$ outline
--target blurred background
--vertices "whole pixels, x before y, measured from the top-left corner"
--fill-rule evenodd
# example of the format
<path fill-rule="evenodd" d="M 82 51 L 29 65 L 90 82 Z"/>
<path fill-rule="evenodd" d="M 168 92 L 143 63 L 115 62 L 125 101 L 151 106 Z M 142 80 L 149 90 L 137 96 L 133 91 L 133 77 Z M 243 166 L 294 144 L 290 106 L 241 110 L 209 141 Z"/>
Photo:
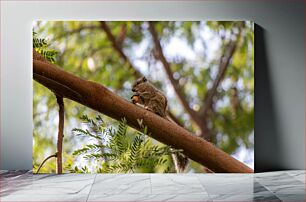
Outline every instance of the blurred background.
<path fill-rule="evenodd" d="M 82 78 L 100 83 L 119 95 L 129 100 L 132 94 L 131 87 L 134 81 L 143 75 L 158 88 L 165 93 L 168 99 L 168 110 L 171 118 L 195 135 L 202 137 L 250 167 L 254 169 L 254 23 L 247 21 L 206 21 L 184 22 L 172 21 L 150 22 L 122 21 L 118 22 L 78 21 L 37 21 L 33 23 L 34 38 L 46 39 L 48 50 L 56 51 L 53 62 L 66 71 Z M 76 128 L 85 129 L 90 127 L 79 118 L 85 115 L 93 119 L 99 114 L 92 110 L 65 98 L 65 120 L 63 152 L 63 164 L 64 172 L 111 172 L 103 167 L 106 162 L 105 158 L 86 158 L 86 154 L 78 151 L 94 144 L 98 139 L 75 134 L 72 130 Z M 55 96 L 52 92 L 33 80 L 33 172 L 35 172 L 42 161 L 48 156 L 56 152 L 58 117 L 58 108 Z M 169 153 L 164 153 L 166 161 L 162 161 L 155 165 L 140 166 L 132 170 L 112 170 L 112 172 L 175 172 L 174 166 Z M 103 120 L 103 128 L 107 129 L 111 128 L 118 129 L 120 123 L 100 114 Z M 49 161 L 40 169 L 40 173 L 50 173 L 56 171 L 56 163 L 54 159 Z M 185 172 L 208 172 L 203 166 L 195 162 L 191 161 Z M 130 142 L 126 143 L 133 144 L 133 137 L 138 135 L 134 129 L 128 127 L 127 132 Z M 161 144 L 146 136 L 146 141 L 153 148 L 155 144 L 163 148 Z M 123 160 L 117 159 L 116 166 L 126 158 L 121 154 Z M 111 137 L 100 140 L 107 142 Z M 93 151 L 87 150 L 87 155 Z"/>

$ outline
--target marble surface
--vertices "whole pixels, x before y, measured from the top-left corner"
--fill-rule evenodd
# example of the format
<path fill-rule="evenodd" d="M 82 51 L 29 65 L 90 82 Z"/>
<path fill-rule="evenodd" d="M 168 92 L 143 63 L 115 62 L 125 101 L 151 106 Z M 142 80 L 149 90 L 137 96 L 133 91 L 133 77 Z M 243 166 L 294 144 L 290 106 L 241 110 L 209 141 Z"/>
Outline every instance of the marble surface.
<path fill-rule="evenodd" d="M 125 174 L 65 174 L 61 175 L 47 174 L 42 174 L 34 175 L 28 171 L 6 171 L 2 170 L 0 173 L 0 201 L 59 201 L 63 202 L 76 201 L 92 202 L 105 201 L 166 201 L 191 201 L 195 202 L 200 201 L 204 202 L 223 201 L 269 201 L 300 202 L 305 201 L 305 170 L 282 171 L 251 174 Z"/>
<path fill-rule="evenodd" d="M 98 174 L 100 175 L 96 175 L 95 181 L 92 187 L 90 195 L 123 195 L 128 194 L 126 195 L 131 195 L 135 194 L 140 195 L 150 194 L 151 192 L 151 182 L 150 175 L 146 174 L 129 174 L 129 178 L 124 174 Z"/>
<path fill-rule="evenodd" d="M 205 188 L 201 185 L 197 175 L 187 174 L 160 174 L 162 175 L 156 174 L 151 174 L 151 180 L 152 194 L 165 195 L 174 195 L 172 194 L 179 195 L 207 195 Z"/>

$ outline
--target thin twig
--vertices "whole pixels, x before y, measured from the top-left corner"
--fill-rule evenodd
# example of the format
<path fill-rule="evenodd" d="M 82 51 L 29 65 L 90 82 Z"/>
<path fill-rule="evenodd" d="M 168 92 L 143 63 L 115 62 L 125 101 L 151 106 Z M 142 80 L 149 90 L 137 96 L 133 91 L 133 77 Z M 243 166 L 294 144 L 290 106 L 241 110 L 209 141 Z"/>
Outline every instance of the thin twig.
<path fill-rule="evenodd" d="M 54 157 L 56 158 L 57 157 L 57 153 L 54 153 L 56 154 L 51 155 L 44 159 L 44 160 L 40 165 L 37 171 L 36 172 L 37 175 L 39 172 L 39 171 L 46 161 L 51 158 Z"/>

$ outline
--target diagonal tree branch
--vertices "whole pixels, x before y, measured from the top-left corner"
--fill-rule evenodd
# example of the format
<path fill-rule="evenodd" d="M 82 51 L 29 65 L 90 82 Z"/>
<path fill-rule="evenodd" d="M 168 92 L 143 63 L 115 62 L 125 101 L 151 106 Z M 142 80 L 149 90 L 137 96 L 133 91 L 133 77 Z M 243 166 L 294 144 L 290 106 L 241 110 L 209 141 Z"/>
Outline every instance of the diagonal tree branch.
<path fill-rule="evenodd" d="M 128 65 L 134 76 L 137 78 L 141 77 L 143 75 L 135 68 L 134 68 L 132 64 L 126 55 L 123 51 L 121 47 L 121 46 L 112 33 L 110 29 L 105 21 L 100 21 L 100 26 L 104 31 L 106 33 L 107 37 L 111 43 L 113 47 L 119 55 Z"/>
<path fill-rule="evenodd" d="M 119 120 L 124 117 L 126 118 L 128 125 L 138 130 L 141 130 L 137 120 L 142 119 L 144 124 L 148 127 L 149 134 L 155 139 L 166 144 L 182 150 L 185 155 L 198 162 L 215 172 L 239 172 L 252 173 L 253 170 L 203 139 L 193 135 L 183 128 L 155 114 L 133 104 L 125 100 L 113 93 L 103 86 L 97 83 L 85 80 L 68 73 L 59 68 L 49 63 L 33 59 L 33 75 L 35 80 L 64 98 L 68 98 L 102 113 L 117 120 Z M 73 92 L 78 92 L 79 96 L 75 96 Z M 66 86 L 66 88 L 60 88 L 60 86 Z M 69 88 L 71 92 L 66 93 Z"/>
<path fill-rule="evenodd" d="M 159 38 L 154 25 L 154 22 L 149 22 L 149 30 L 152 36 L 156 51 L 157 51 L 157 59 L 161 61 L 169 79 L 175 91 L 175 92 L 186 112 L 190 115 L 191 119 L 195 121 L 200 128 L 203 126 L 203 123 L 196 111 L 193 110 L 189 105 L 183 94 L 182 90 L 178 82 L 173 76 L 172 69 L 171 71 L 170 65 L 167 61 L 163 53 L 163 51 L 160 43 Z"/>
<path fill-rule="evenodd" d="M 221 57 L 219 63 L 219 69 L 216 77 L 211 88 L 208 90 L 204 98 L 203 104 L 200 110 L 199 111 L 200 116 L 203 118 L 207 117 L 208 113 L 211 108 L 214 101 L 213 99 L 217 92 L 217 90 L 221 82 L 224 78 L 226 71 L 227 70 L 233 55 L 236 49 L 238 40 L 234 41 L 230 41 L 227 45 L 224 53 Z"/>
<path fill-rule="evenodd" d="M 219 65 L 219 69 L 215 80 L 214 80 L 212 88 L 208 90 L 204 98 L 203 104 L 198 113 L 202 120 L 205 126 L 201 132 L 199 136 L 206 139 L 207 140 L 211 141 L 211 133 L 209 128 L 208 127 L 208 123 L 209 117 L 208 119 L 208 114 L 211 109 L 214 102 L 214 98 L 217 92 L 217 88 L 218 88 L 225 75 L 227 69 L 229 65 L 230 60 L 236 48 L 236 43 L 232 41 L 227 45 L 226 52 L 223 56 L 222 54 Z"/>
<path fill-rule="evenodd" d="M 238 24 L 238 29 L 239 31 L 237 35 L 236 33 L 236 40 L 230 40 L 230 41 L 226 46 L 222 55 L 219 62 L 219 67 L 217 75 L 215 79 L 211 88 L 207 91 L 205 96 L 204 97 L 203 104 L 198 113 L 201 118 L 206 126 L 202 131 L 200 135 L 200 137 L 204 137 L 206 139 L 211 141 L 210 132 L 208 125 L 209 116 L 209 112 L 212 110 L 212 106 L 214 102 L 214 97 L 216 96 L 218 87 L 224 78 L 229 65 L 233 55 L 237 47 L 237 43 L 239 42 L 241 34 L 241 29 L 244 25 L 244 23 L 243 22 Z"/>

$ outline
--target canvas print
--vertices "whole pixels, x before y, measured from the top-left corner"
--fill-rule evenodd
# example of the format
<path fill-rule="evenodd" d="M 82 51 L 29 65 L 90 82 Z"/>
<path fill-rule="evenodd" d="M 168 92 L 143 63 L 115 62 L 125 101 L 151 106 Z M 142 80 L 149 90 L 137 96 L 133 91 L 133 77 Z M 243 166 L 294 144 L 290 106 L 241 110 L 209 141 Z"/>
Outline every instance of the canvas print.
<path fill-rule="evenodd" d="M 34 21 L 32 30 L 33 36 L 33 173 L 176 173 L 253 172 L 254 164 L 254 23 L 250 21 Z"/>

